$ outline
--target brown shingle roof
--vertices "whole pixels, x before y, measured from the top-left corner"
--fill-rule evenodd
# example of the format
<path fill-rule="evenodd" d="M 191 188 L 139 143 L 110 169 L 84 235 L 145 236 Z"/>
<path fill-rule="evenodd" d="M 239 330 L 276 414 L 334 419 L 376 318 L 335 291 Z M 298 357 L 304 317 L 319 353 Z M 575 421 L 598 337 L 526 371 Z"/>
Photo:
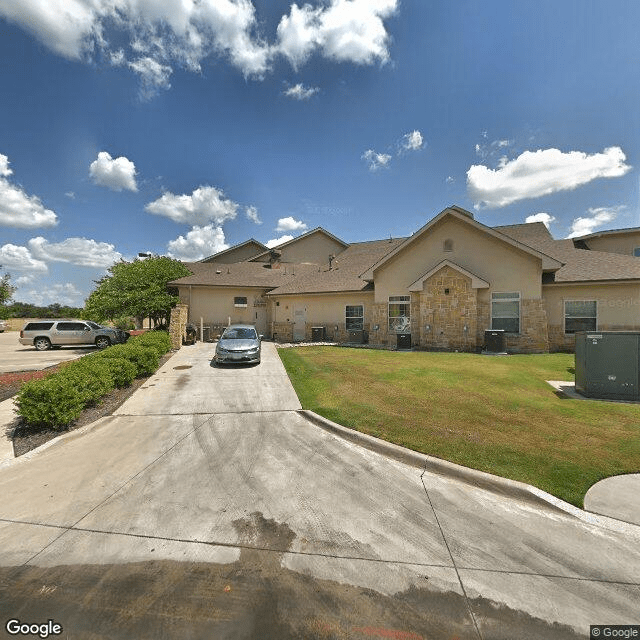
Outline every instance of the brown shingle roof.
<path fill-rule="evenodd" d="M 495 229 L 566 264 L 555 272 L 555 282 L 573 282 L 640 279 L 640 260 L 636 257 L 619 254 L 575 248 L 573 240 L 554 240 L 542 222 L 495 227 Z"/>
<path fill-rule="evenodd" d="M 314 271 L 305 276 L 293 279 L 270 292 L 270 295 L 276 295 L 310 293 L 325 293 L 345 291 L 361 291 L 371 287 L 367 282 L 359 277 L 365 270 L 399 245 L 406 238 L 397 238 L 367 242 L 353 243 L 333 260 L 331 270 L 328 264 L 314 267 Z"/>

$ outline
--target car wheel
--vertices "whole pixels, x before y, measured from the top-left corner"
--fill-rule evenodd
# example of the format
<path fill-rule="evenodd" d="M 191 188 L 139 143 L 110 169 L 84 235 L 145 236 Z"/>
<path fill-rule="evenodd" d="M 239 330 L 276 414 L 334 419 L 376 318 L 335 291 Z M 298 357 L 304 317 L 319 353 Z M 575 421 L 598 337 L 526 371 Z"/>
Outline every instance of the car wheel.
<path fill-rule="evenodd" d="M 102 349 L 109 347 L 111 343 L 109 338 L 105 336 L 100 336 L 95 340 L 95 344 L 97 348 Z"/>
<path fill-rule="evenodd" d="M 34 347 L 39 351 L 43 351 L 47 350 L 51 348 L 51 344 L 48 338 L 44 337 L 39 337 L 34 340 Z"/>

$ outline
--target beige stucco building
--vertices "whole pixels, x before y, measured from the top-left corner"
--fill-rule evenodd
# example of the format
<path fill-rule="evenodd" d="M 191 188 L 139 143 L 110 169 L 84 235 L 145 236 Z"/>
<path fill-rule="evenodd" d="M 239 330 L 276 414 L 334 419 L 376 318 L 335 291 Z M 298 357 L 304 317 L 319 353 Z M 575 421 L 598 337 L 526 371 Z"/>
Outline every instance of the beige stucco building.
<path fill-rule="evenodd" d="M 640 228 L 604 232 L 571 240 L 555 240 L 542 222 L 489 228 L 475 220 L 472 214 L 454 205 L 442 211 L 412 236 L 347 244 L 320 227 L 270 250 L 253 239 L 196 263 L 186 263 L 193 275 L 174 281 L 191 323 L 208 325 L 214 334 L 231 322 L 255 323 L 259 332 L 278 341 L 307 340 L 322 333 L 325 339 L 344 342 L 366 339 L 371 344 L 395 346 L 400 342 L 424 349 L 479 351 L 483 346 L 485 329 L 504 329 L 507 347 L 510 352 L 541 352 L 573 349 L 576 330 L 640 330 Z"/>

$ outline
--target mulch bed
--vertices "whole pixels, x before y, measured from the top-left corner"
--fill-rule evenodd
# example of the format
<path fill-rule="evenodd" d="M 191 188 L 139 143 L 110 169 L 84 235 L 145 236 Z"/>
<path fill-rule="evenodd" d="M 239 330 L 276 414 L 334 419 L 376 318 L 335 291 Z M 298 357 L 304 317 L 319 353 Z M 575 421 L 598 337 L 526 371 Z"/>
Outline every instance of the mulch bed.
<path fill-rule="evenodd" d="M 102 417 L 111 415 L 118 408 L 139 388 L 152 376 L 147 376 L 142 378 L 136 378 L 129 387 L 113 390 L 101 399 L 96 405 L 85 408 L 79 417 L 67 427 L 56 430 L 49 428 L 36 427 L 28 425 L 20 417 L 14 422 L 15 428 L 13 436 L 14 455 L 18 457 L 60 435 L 87 425 Z M 0 393 L 6 388 L 14 389 L 13 393 L 1 399 L 15 395 L 18 391 L 23 380 L 15 381 L 8 385 L 2 385 L 3 377 L 18 374 L 1 374 L 0 379 Z M 40 373 L 40 378 L 59 369 L 59 364 L 43 371 L 37 372 L 24 372 L 29 374 Z M 172 357 L 173 353 L 169 352 L 160 359 L 159 368 Z"/>

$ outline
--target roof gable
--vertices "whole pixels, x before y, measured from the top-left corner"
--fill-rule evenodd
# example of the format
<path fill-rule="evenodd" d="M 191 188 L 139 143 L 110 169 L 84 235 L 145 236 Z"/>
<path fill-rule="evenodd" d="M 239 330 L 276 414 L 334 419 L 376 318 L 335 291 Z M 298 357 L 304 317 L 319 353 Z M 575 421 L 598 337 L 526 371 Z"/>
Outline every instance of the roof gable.
<path fill-rule="evenodd" d="M 444 267 L 448 266 L 467 277 L 471 280 L 471 285 L 473 289 L 485 288 L 489 288 L 490 284 L 483 279 L 453 262 L 449 260 L 442 260 L 441 262 L 420 277 L 409 286 L 409 291 L 413 292 L 422 291 L 425 281 Z"/>
<path fill-rule="evenodd" d="M 447 217 L 452 217 L 466 224 L 470 225 L 479 231 L 493 237 L 526 253 L 541 259 L 543 271 L 550 271 L 558 269 L 562 266 L 561 262 L 509 236 L 476 221 L 471 213 L 457 206 L 450 206 L 442 211 L 400 245 L 371 267 L 360 276 L 364 279 L 372 281 L 377 270 L 398 254 L 429 232 L 434 226 Z"/>
<path fill-rule="evenodd" d="M 200 263 L 229 263 L 238 262 L 250 259 L 256 255 L 268 250 L 266 246 L 253 238 L 230 247 L 198 261 Z"/>
<path fill-rule="evenodd" d="M 318 256 L 318 247 L 313 245 L 318 245 L 320 239 L 324 239 L 331 252 L 337 251 L 339 253 L 349 247 L 350 245 L 321 227 L 318 227 L 310 231 L 291 240 L 267 249 L 259 254 L 251 258 L 251 261 L 258 262 L 268 261 L 270 256 L 275 252 L 280 254 L 282 262 L 296 262 L 301 263 L 308 262 L 316 264 L 324 264 L 328 259 L 328 253 L 324 252 Z"/>

